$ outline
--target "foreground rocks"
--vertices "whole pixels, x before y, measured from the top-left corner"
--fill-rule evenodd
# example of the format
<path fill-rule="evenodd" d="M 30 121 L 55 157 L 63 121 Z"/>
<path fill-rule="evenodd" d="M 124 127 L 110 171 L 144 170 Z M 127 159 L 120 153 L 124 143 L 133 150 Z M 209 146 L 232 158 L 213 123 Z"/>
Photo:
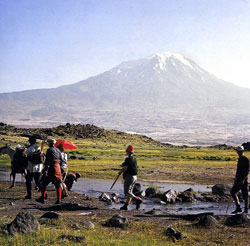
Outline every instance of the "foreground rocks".
<path fill-rule="evenodd" d="M 21 212 L 20 214 L 19 212 L 14 220 L 14 221 L 7 225 L 7 230 L 9 234 L 14 235 L 17 233 L 22 233 L 24 234 L 32 232 L 40 229 L 40 225 L 38 221 L 35 216 L 27 212 Z"/>

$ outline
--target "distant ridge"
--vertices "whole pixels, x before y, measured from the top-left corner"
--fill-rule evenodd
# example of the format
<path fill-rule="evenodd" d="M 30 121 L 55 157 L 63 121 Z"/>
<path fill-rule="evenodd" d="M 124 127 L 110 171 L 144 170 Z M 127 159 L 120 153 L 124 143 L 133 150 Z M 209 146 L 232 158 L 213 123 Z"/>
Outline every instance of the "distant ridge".
<path fill-rule="evenodd" d="M 42 89 L 0 94 L 0 101 L 1 105 L 0 114 L 1 121 L 18 126 L 42 127 L 53 126 L 68 123 L 88 123 L 111 129 L 117 129 L 123 131 L 131 131 L 150 136 L 157 140 L 180 144 L 235 144 L 248 141 L 250 120 L 250 90 L 242 88 L 217 78 L 190 59 L 182 55 L 169 52 L 155 54 L 146 58 L 124 62 L 108 71 L 97 76 L 89 78 L 74 84 L 51 89 Z"/>

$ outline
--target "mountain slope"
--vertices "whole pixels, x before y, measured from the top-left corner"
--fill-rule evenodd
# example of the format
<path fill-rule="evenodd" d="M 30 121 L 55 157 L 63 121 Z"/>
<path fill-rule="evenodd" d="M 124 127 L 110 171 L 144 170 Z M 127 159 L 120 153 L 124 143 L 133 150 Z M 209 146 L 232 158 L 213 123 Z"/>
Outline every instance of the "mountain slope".
<path fill-rule="evenodd" d="M 204 130 L 207 126 L 215 124 L 239 125 L 250 124 L 250 90 L 239 87 L 219 79 L 203 69 L 191 60 L 179 54 L 166 52 L 162 54 L 156 54 L 147 58 L 125 62 L 100 75 L 86 79 L 77 83 L 52 89 L 44 89 L 0 94 L 0 102 L 2 106 L 0 110 L 0 116 L 5 122 L 17 125 L 47 125 L 70 122 L 93 123 L 102 127 L 113 128 L 125 131 L 134 131 L 147 134 L 163 133 L 173 127 L 185 130 L 185 125 Z"/>

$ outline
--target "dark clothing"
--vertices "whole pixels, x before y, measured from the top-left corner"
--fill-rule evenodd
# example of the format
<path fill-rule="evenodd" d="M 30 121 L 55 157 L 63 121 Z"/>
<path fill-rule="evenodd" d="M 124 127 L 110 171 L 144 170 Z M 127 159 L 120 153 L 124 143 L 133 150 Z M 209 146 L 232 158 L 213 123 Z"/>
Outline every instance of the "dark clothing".
<path fill-rule="evenodd" d="M 247 200 L 247 204 L 248 202 L 248 182 L 246 179 L 245 181 L 242 185 L 242 183 L 238 183 L 236 180 L 231 190 L 231 194 L 234 199 L 236 194 L 236 193 L 241 190 L 243 199 L 246 200 Z"/>
<path fill-rule="evenodd" d="M 125 160 L 125 162 L 121 165 L 123 166 L 127 166 L 127 170 L 123 173 L 128 174 L 134 176 L 138 174 L 138 168 L 137 164 L 136 157 L 132 155 L 128 156 Z"/>
<path fill-rule="evenodd" d="M 16 150 L 16 151 L 11 162 L 11 166 L 13 170 L 17 173 L 25 173 L 25 169 L 27 168 L 28 163 L 27 158 L 24 154 L 24 149 L 19 149 L 21 150 Z"/>
<path fill-rule="evenodd" d="M 25 177 L 26 179 L 26 180 L 27 196 L 30 196 L 31 198 L 32 192 L 32 182 L 33 178 L 34 178 L 36 186 L 41 190 L 41 182 L 40 184 L 41 173 L 38 172 L 34 173 L 27 171 L 27 173 Z"/>
<path fill-rule="evenodd" d="M 249 205 L 248 204 L 249 200 L 248 195 L 248 184 L 249 164 L 249 159 L 243 155 L 244 156 L 239 157 L 238 160 L 236 173 L 235 177 L 235 181 L 230 193 L 231 193 L 231 195 L 236 204 L 237 208 L 240 208 L 240 205 L 239 200 L 237 195 L 238 191 L 242 190 L 242 196 L 244 200 L 245 204 L 245 210 L 247 211 Z"/>
<path fill-rule="evenodd" d="M 242 183 L 248 178 L 249 170 L 249 159 L 247 157 L 243 156 L 239 158 L 238 159 L 236 174 L 235 179 L 237 181 L 242 181 Z"/>

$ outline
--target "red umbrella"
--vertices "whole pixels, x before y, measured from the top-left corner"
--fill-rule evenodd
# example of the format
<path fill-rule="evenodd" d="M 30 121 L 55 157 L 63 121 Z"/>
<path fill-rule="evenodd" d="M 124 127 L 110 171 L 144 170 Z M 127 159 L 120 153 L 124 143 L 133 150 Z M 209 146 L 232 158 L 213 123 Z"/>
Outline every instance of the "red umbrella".
<path fill-rule="evenodd" d="M 62 144 L 63 148 L 66 149 L 77 149 L 77 146 L 73 143 L 67 140 L 57 140 L 55 145 L 56 147 L 61 144 Z"/>

